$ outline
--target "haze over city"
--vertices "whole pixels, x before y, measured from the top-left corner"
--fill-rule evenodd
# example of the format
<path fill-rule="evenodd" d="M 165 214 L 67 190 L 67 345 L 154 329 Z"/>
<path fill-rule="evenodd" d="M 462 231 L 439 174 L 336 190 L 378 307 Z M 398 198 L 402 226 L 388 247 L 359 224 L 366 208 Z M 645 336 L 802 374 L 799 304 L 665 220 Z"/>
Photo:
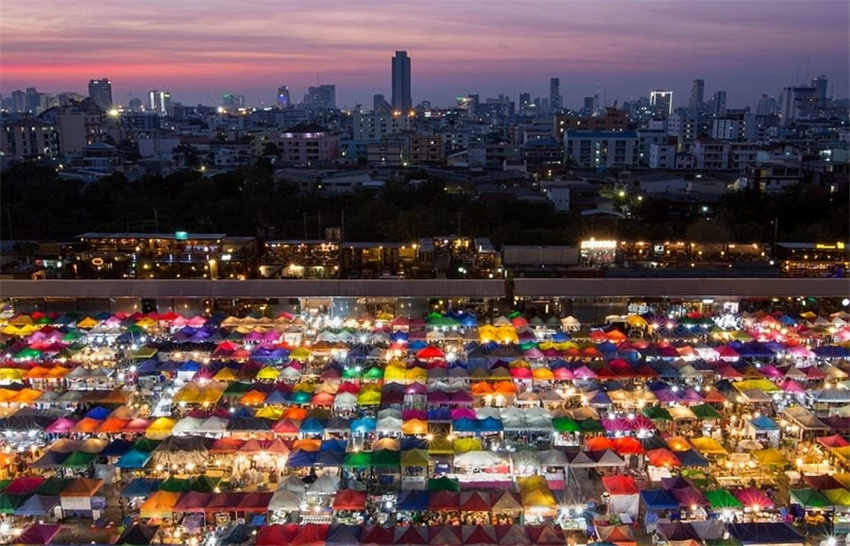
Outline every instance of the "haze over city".
<path fill-rule="evenodd" d="M 143 97 L 149 89 L 171 89 L 175 99 L 187 104 L 217 104 L 223 92 L 241 93 L 251 105 L 273 105 L 276 86 L 287 83 L 296 98 L 316 82 L 336 84 L 338 105 L 370 104 L 373 92 L 389 92 L 388 62 L 393 50 L 406 48 L 413 58 L 413 101 L 429 100 L 436 105 L 452 104 L 456 96 L 469 93 L 517 95 L 521 91 L 544 94 L 549 76 L 560 76 L 565 106 L 577 107 L 584 96 L 601 93 L 608 102 L 643 96 L 653 87 L 672 89 L 675 97 L 685 101 L 693 78 L 705 78 L 708 91 L 727 89 L 731 106 L 753 105 L 763 91 L 775 93 L 790 82 L 802 82 L 821 73 L 830 74 L 832 96 L 848 95 L 848 12 L 846 2 L 646 2 L 582 3 L 535 2 L 520 6 L 515 2 L 462 3 L 452 2 L 397 2 L 385 10 L 375 2 L 358 6 L 320 1 L 302 5 L 254 0 L 238 5 L 217 0 L 198 5 L 177 5 L 159 0 L 141 3 L 115 2 L 102 5 L 86 0 L 68 10 L 51 0 L 35 10 L 24 4 L 6 4 L 0 29 L 3 58 L 0 92 L 31 86 L 51 92 L 84 91 L 88 79 L 105 75 L 112 79 L 116 103 L 126 104 L 132 97 Z"/>

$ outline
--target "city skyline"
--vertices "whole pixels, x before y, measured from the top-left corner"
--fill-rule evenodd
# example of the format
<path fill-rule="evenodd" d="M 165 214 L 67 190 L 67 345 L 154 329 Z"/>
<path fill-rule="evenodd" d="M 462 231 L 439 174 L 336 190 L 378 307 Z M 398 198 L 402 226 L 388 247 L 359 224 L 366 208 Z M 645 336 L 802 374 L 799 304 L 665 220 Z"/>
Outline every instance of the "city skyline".
<path fill-rule="evenodd" d="M 3 72 L 0 88 L 5 96 L 14 89 L 35 86 L 49 92 L 74 91 L 84 93 L 89 78 L 110 77 L 115 103 L 126 104 L 131 97 L 144 97 L 150 89 L 168 89 L 179 102 L 216 104 L 225 92 L 242 93 L 251 105 L 273 105 L 280 82 L 286 81 L 296 98 L 317 82 L 337 85 L 340 106 L 370 105 L 373 93 L 392 94 L 386 55 L 404 48 L 415 61 L 412 92 L 414 105 L 425 99 L 442 106 L 452 104 L 455 96 L 477 91 L 482 97 L 506 93 L 515 98 L 524 90 L 535 96 L 548 96 L 549 77 L 559 77 L 565 106 L 577 108 L 584 97 L 601 91 L 608 101 L 646 96 L 651 88 L 673 89 L 675 107 L 686 107 L 693 78 L 706 81 L 706 96 L 721 88 L 728 92 L 730 107 L 754 105 L 761 93 L 777 94 L 782 87 L 826 73 L 836 96 L 847 97 L 847 10 L 838 2 L 784 3 L 765 11 L 758 3 L 737 5 L 733 21 L 724 7 L 686 2 L 623 3 L 607 8 L 620 14 L 616 21 L 588 4 L 561 6 L 544 3 L 520 12 L 497 1 L 484 10 L 438 3 L 432 10 L 410 5 L 391 13 L 349 10 L 322 3 L 309 9 L 286 8 L 286 19 L 298 24 L 281 38 L 276 14 L 268 14 L 271 4 L 255 2 L 238 14 L 227 14 L 228 25 L 216 26 L 217 34 L 203 30 L 227 5 L 215 1 L 202 12 L 170 6 L 159 11 L 112 5 L 97 13 L 97 21 L 111 21 L 99 27 L 84 9 L 60 20 L 50 5 L 36 18 L 11 5 L 2 24 Z"/>

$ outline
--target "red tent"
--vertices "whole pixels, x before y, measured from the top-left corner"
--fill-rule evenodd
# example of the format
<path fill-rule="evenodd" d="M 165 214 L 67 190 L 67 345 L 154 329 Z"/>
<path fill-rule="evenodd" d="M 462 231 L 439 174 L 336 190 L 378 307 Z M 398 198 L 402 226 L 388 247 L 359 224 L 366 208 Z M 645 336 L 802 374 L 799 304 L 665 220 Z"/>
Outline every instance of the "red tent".
<path fill-rule="evenodd" d="M 473 491 L 465 491 L 460 494 L 460 507 L 461 511 L 474 512 L 489 512 L 491 507 L 490 498 L 490 494 L 487 492 Z"/>
<path fill-rule="evenodd" d="M 608 493 L 612 495 L 624 495 L 637 494 L 639 490 L 633 477 L 625 475 L 614 475 L 612 476 L 603 476 L 602 479 L 603 484 Z"/>
<path fill-rule="evenodd" d="M 205 512 L 208 514 L 212 514 L 218 512 L 235 512 L 242 498 L 242 493 L 215 493 L 209 499 L 205 508 Z"/>
<path fill-rule="evenodd" d="M 421 360 L 440 359 L 444 359 L 445 356 L 442 350 L 432 345 L 429 345 L 416 353 L 416 359 Z"/>
<path fill-rule="evenodd" d="M 428 526 L 417 526 L 412 525 L 397 527 L 394 544 L 417 544 L 421 545 L 428 544 Z"/>
<path fill-rule="evenodd" d="M 254 492 L 250 493 L 245 493 L 240 501 L 236 511 L 241 512 L 248 512 L 259 513 L 266 512 L 273 493 L 271 492 Z"/>
<path fill-rule="evenodd" d="M 429 545 L 439 545 L 443 546 L 448 545 L 460 545 L 463 543 L 460 534 L 459 535 L 460 528 L 455 526 L 448 526 L 444 525 L 439 527 L 430 527 Z"/>
<path fill-rule="evenodd" d="M 643 446 L 639 440 L 630 436 L 615 438 L 613 441 L 613 448 L 619 455 L 640 454 L 644 452 Z"/>
<path fill-rule="evenodd" d="M 463 545 L 490 545 L 496 543 L 496 532 L 492 525 L 464 525 L 462 529 Z"/>
<path fill-rule="evenodd" d="M 384 527 L 377 525 L 362 528 L 360 540 L 360 544 L 394 544 L 394 530 L 390 527 Z"/>
<path fill-rule="evenodd" d="M 436 511 L 447 511 L 458 510 L 459 506 L 459 493 L 448 491 L 440 491 L 430 495 L 429 501 L 429 510 Z"/>
<path fill-rule="evenodd" d="M 357 491 L 349 489 L 343 489 L 336 493 L 333 503 L 333 510 L 362 510 L 365 508 L 366 500 L 366 493 L 361 491 Z"/>
<path fill-rule="evenodd" d="M 671 451 L 665 448 L 659 448 L 648 451 L 646 454 L 650 465 L 660 467 L 666 467 L 668 468 L 681 466 L 681 463 L 677 456 Z"/>
<path fill-rule="evenodd" d="M 308 546 L 324 546 L 329 530 L 329 525 L 325 524 L 308 524 L 304 525 L 300 525 L 297 532 L 289 544 L 293 545 Z"/>
<path fill-rule="evenodd" d="M 613 445 L 612 440 L 604 436 L 599 436 L 595 437 L 591 437 L 586 439 L 585 444 L 585 448 L 590 451 L 599 451 L 604 450 L 611 449 Z"/>
<path fill-rule="evenodd" d="M 61 530 L 61 525 L 34 524 L 27 528 L 13 543 L 17 544 L 45 545 L 51 543 Z"/>
<path fill-rule="evenodd" d="M 293 538 L 298 531 L 298 525 L 294 524 L 288 524 L 284 525 L 272 525 L 261 527 L 256 536 L 255 544 L 258 546 L 281 546 L 291 544 Z"/>

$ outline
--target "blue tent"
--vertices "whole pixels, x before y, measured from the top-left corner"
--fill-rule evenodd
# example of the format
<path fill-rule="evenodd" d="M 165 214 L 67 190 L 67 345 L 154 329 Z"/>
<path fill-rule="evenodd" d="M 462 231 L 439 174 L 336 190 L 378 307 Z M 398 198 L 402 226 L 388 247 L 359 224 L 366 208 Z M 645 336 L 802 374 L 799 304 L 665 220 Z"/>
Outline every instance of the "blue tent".
<path fill-rule="evenodd" d="M 321 434 L 324 432 L 325 428 L 321 421 L 313 417 L 309 417 L 301 423 L 300 432 L 311 434 Z"/>
<path fill-rule="evenodd" d="M 461 418 L 453 421 L 452 428 L 454 432 L 478 432 L 478 422 L 475 420 L 467 418 Z"/>
<path fill-rule="evenodd" d="M 69 453 L 62 453 L 54 451 L 48 451 L 31 465 L 35 468 L 50 468 L 60 466 L 65 459 L 71 454 Z"/>
<path fill-rule="evenodd" d="M 684 452 L 677 452 L 676 455 L 681 462 L 682 466 L 709 466 L 709 461 L 695 450 L 691 449 Z"/>
<path fill-rule="evenodd" d="M 347 443 L 345 440 L 339 439 L 327 439 L 322 442 L 320 450 L 323 451 L 334 451 L 345 452 Z"/>
<path fill-rule="evenodd" d="M 769 418 L 765 416 L 760 416 L 749 421 L 753 427 L 760 431 L 778 431 L 779 427 L 776 422 Z"/>
<path fill-rule="evenodd" d="M 610 398 L 605 391 L 600 390 L 590 401 L 590 405 L 609 406 L 613 403 Z"/>
<path fill-rule="evenodd" d="M 34 517 L 47 515 L 53 508 L 59 504 L 60 500 L 58 496 L 54 496 L 40 495 L 36 494 L 31 496 L 14 511 L 16 516 Z"/>
<path fill-rule="evenodd" d="M 275 390 L 270 393 L 267 397 L 264 402 L 265 405 L 285 405 L 287 402 L 287 394 L 279 390 Z"/>
<path fill-rule="evenodd" d="M 115 439 L 102 450 L 99 455 L 104 456 L 121 456 L 131 449 L 132 445 L 132 442 L 122 439 Z"/>
<path fill-rule="evenodd" d="M 400 447 L 401 451 L 405 451 L 415 449 L 427 449 L 427 442 L 424 438 L 420 438 L 413 436 L 404 436 L 401 441 Z"/>
<path fill-rule="evenodd" d="M 413 491 L 403 492 L 397 503 L 397 509 L 401 511 L 424 511 L 428 509 L 429 501 L 429 491 Z"/>
<path fill-rule="evenodd" d="M 249 541 L 252 537 L 252 528 L 246 524 L 238 524 L 226 531 L 221 539 L 221 544 L 229 545 L 230 544 L 241 544 Z"/>
<path fill-rule="evenodd" d="M 477 319 L 474 315 L 467 313 L 460 319 L 462 326 L 469 328 L 476 327 L 478 324 Z"/>
<path fill-rule="evenodd" d="M 429 421 L 446 421 L 451 420 L 450 414 L 450 410 L 447 408 L 430 408 L 427 413 Z"/>
<path fill-rule="evenodd" d="M 97 420 L 104 420 L 108 417 L 111 412 L 107 409 L 101 406 L 97 406 L 88 411 L 85 415 L 86 417 Z"/>
<path fill-rule="evenodd" d="M 356 433 L 365 433 L 375 431 L 376 427 L 376 419 L 371 417 L 363 417 L 352 421 L 350 426 L 351 432 Z"/>
<path fill-rule="evenodd" d="M 493 417 L 488 417 L 477 421 L 477 426 L 479 431 L 484 432 L 497 432 L 503 430 L 502 421 Z"/>
<path fill-rule="evenodd" d="M 827 345 L 823 346 L 817 347 L 812 351 L 819 357 L 824 358 L 845 358 L 850 357 L 850 350 L 840 346 L 832 345 Z"/>
<path fill-rule="evenodd" d="M 319 452 L 311 452 L 300 450 L 296 450 L 289 455 L 286 465 L 291 468 L 311 467 L 316 461 Z"/>
<path fill-rule="evenodd" d="M 599 351 L 604 354 L 617 354 L 617 348 L 614 344 L 609 341 L 604 342 L 600 343 L 596 346 Z"/>
<path fill-rule="evenodd" d="M 417 351 L 426 347 L 427 347 L 427 343 L 425 341 L 419 340 L 413 340 L 415 341 L 409 343 L 408 346 L 408 350 L 411 351 Z"/>
<path fill-rule="evenodd" d="M 662 489 L 653 489 L 641 491 L 641 497 L 649 511 L 675 510 L 679 508 L 679 503 L 669 491 Z"/>
<path fill-rule="evenodd" d="M 120 494 L 125 497 L 147 497 L 159 489 L 162 480 L 149 478 L 136 478 L 127 485 Z"/>
<path fill-rule="evenodd" d="M 396 331 L 391 334 L 390 338 L 392 342 L 407 341 L 409 338 L 409 334 L 405 332 L 400 331 Z"/>
<path fill-rule="evenodd" d="M 136 449 L 132 449 L 125 453 L 118 461 L 116 465 L 118 468 L 127 469 L 138 469 L 143 468 L 152 455 L 150 454 Z"/>
<path fill-rule="evenodd" d="M 345 456 L 345 451 L 327 450 L 325 451 L 320 451 L 315 459 L 315 464 L 325 466 L 331 466 L 335 467 L 342 466 Z"/>
<path fill-rule="evenodd" d="M 557 342 L 562 342 L 567 341 L 571 338 L 570 337 L 567 333 L 561 332 L 555 332 L 551 337 L 552 341 Z"/>
<path fill-rule="evenodd" d="M 333 524 L 329 530 L 325 542 L 328 545 L 343 545 L 347 546 L 353 544 L 359 544 L 359 541 L 361 533 L 361 526 L 357 525 Z"/>

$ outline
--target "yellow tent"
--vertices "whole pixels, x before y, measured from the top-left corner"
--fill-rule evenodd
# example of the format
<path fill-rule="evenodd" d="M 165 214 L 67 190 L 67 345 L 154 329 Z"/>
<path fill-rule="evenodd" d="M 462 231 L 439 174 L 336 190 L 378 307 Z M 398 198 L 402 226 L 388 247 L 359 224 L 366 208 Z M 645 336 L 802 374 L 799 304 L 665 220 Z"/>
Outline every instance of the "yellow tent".
<path fill-rule="evenodd" d="M 161 440 L 169 437 L 171 432 L 177 422 L 171 418 L 161 417 L 151 423 L 146 430 L 145 435 L 147 438 L 155 440 Z"/>
<path fill-rule="evenodd" d="M 192 404 L 197 403 L 201 394 L 201 387 L 195 383 L 188 383 L 176 393 L 173 399 L 174 402 Z"/>
<path fill-rule="evenodd" d="M 553 372 L 547 368 L 540 367 L 542 368 L 535 368 L 532 372 L 533 379 L 536 381 L 550 381 L 554 379 Z"/>
<path fill-rule="evenodd" d="M 420 419 L 410 419 L 403 422 L 401 429 L 403 434 L 408 435 L 419 435 L 427 433 L 427 423 Z"/>
<path fill-rule="evenodd" d="M 136 322 L 136 326 L 137 326 L 146 330 L 153 328 L 157 325 L 156 321 L 155 321 L 149 317 L 145 317 Z"/>
<path fill-rule="evenodd" d="M 850 491 L 843 488 L 836 488 L 823 490 L 821 492 L 834 506 L 845 507 L 850 507 Z"/>
<path fill-rule="evenodd" d="M 428 442 L 428 454 L 454 454 L 454 448 L 451 442 L 444 436 L 438 435 Z"/>
<path fill-rule="evenodd" d="M 453 441 L 453 448 L 455 453 L 463 453 L 471 451 L 482 451 L 482 446 L 480 438 L 468 437 L 463 438 L 458 438 Z"/>
<path fill-rule="evenodd" d="M 258 410 L 255 415 L 256 417 L 277 420 L 281 418 L 285 410 L 281 407 L 267 406 Z"/>
<path fill-rule="evenodd" d="M 290 353 L 290 358 L 294 360 L 300 360 L 298 361 L 306 360 L 310 359 L 311 355 L 311 351 L 305 347 L 299 347 L 295 349 Z"/>
<path fill-rule="evenodd" d="M 7 382 L 13 382 L 20 381 L 25 373 L 25 370 L 16 368 L 0 368 L 0 381 Z"/>
<path fill-rule="evenodd" d="M 81 329 L 91 329 L 97 326 L 98 322 L 94 318 L 87 316 L 78 322 L 76 326 Z"/>
<path fill-rule="evenodd" d="M 758 461 L 761 466 L 782 466 L 788 463 L 783 454 L 778 450 L 774 448 L 769 448 L 767 449 L 753 451 L 752 454 Z"/>
<path fill-rule="evenodd" d="M 725 455 L 729 452 L 716 440 L 713 438 L 704 436 L 702 437 L 694 438 L 690 440 L 695 449 L 704 455 Z"/>
<path fill-rule="evenodd" d="M 628 325 L 634 328 L 645 328 L 649 326 L 647 322 L 642 316 L 632 314 L 626 317 L 626 321 Z"/>
<path fill-rule="evenodd" d="M 391 363 L 391 364 L 386 367 L 384 371 L 384 380 L 387 382 L 400 382 L 406 379 L 406 370 L 405 368 Z"/>
<path fill-rule="evenodd" d="M 217 381 L 233 381 L 236 379 L 236 375 L 232 369 L 228 367 L 223 367 L 214 375 L 213 379 Z"/>
<path fill-rule="evenodd" d="M 779 387 L 774 383 L 767 379 L 751 379 L 739 381 L 733 384 L 740 392 L 752 390 L 759 390 L 765 392 L 771 392 L 779 390 Z"/>
<path fill-rule="evenodd" d="M 427 451 L 420 449 L 413 449 L 411 450 L 403 451 L 401 455 L 401 466 L 414 467 L 425 467 L 427 468 L 430 462 L 430 458 Z"/>
<path fill-rule="evenodd" d="M 160 490 L 151 495 L 140 507 L 140 516 L 143 518 L 161 518 L 170 517 L 182 493 L 176 492 L 172 492 Z"/>
<path fill-rule="evenodd" d="M 311 383 L 307 383 L 301 382 L 294 385 L 293 390 L 295 392 L 302 392 L 313 393 L 315 390 L 315 385 Z"/>
<path fill-rule="evenodd" d="M 517 479 L 517 484 L 520 491 L 521 500 L 524 508 L 545 508 L 550 509 L 555 507 L 557 503 L 545 479 L 542 476 L 536 475 Z"/>
<path fill-rule="evenodd" d="M 277 380 L 280 375 L 281 371 L 279 369 L 267 366 L 259 370 L 256 376 L 256 379 L 261 380 L 268 380 L 272 381 Z"/>
<path fill-rule="evenodd" d="M 372 406 L 379 405 L 381 401 L 381 395 L 380 391 L 369 389 L 365 389 L 359 393 L 357 397 L 357 404 L 361 406 Z"/>
<path fill-rule="evenodd" d="M 413 382 L 423 382 L 427 381 L 428 375 L 427 370 L 421 367 L 414 367 L 406 371 L 405 376 L 406 380 Z"/>
<path fill-rule="evenodd" d="M 482 343 L 485 343 L 496 340 L 497 338 L 496 328 L 491 325 L 486 325 L 479 327 L 478 331 L 479 335 L 479 338 Z"/>

